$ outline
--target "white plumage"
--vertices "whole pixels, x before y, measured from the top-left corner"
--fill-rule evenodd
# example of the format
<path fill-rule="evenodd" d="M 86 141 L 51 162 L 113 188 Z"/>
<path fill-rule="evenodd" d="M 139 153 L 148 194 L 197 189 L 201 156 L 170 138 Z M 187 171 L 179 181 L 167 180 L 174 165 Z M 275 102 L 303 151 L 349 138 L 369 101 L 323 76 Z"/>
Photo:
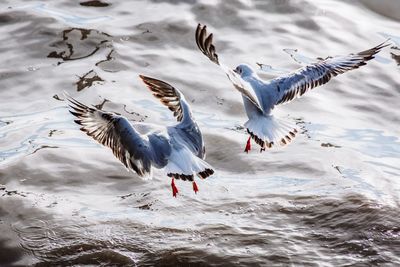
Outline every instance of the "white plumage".
<path fill-rule="evenodd" d="M 354 54 L 350 54 L 346 56 L 329 57 L 325 59 L 305 66 L 291 73 L 266 81 L 262 80 L 257 74 L 252 67 L 246 64 L 242 64 L 233 69 L 230 68 L 221 63 L 213 43 L 213 34 L 208 34 L 206 27 L 199 24 L 197 28 L 195 37 L 197 45 L 201 52 L 205 55 L 213 62 L 221 67 L 235 87 L 242 94 L 245 110 L 249 120 L 244 124 L 250 136 L 245 149 L 247 153 L 250 149 L 250 141 L 252 137 L 260 147 L 262 151 L 277 144 L 285 145 L 291 142 L 295 136 L 297 132 L 296 126 L 292 123 L 276 118 L 272 113 L 273 109 L 278 105 L 288 103 L 294 99 L 299 97 L 308 91 L 318 86 L 326 83 L 332 78 L 347 71 L 358 68 L 364 65 L 376 55 L 383 48 L 389 45 L 385 42 L 367 50 Z"/>
<path fill-rule="evenodd" d="M 172 111 L 178 122 L 176 125 L 163 127 L 145 123 L 131 123 L 124 117 L 115 113 L 103 111 L 93 107 L 89 107 L 68 96 L 70 111 L 76 118 L 75 122 L 81 126 L 81 130 L 98 142 L 110 148 L 115 156 L 121 161 L 128 170 L 134 171 L 140 176 L 145 177 L 151 174 L 152 167 L 163 168 L 168 176 L 172 178 L 171 184 L 174 197 L 178 192 L 174 182 L 174 178 L 193 182 L 193 191 L 197 192 L 198 188 L 195 182 L 195 176 L 203 179 L 215 173 L 210 165 L 204 161 L 205 157 L 205 149 L 202 135 L 198 126 L 193 117 L 189 106 L 181 92 L 167 83 L 150 77 L 140 76 L 143 81 L 159 100 Z"/>

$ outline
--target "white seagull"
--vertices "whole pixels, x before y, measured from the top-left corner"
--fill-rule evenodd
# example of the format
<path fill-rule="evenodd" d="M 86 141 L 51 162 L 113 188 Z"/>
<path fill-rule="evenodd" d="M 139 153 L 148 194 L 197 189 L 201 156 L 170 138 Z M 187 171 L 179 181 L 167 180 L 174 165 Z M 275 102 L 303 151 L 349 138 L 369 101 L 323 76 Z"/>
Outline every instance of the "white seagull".
<path fill-rule="evenodd" d="M 345 56 L 340 56 L 330 57 L 308 65 L 301 68 L 295 71 L 267 81 L 262 80 L 257 74 L 253 68 L 246 64 L 240 64 L 235 69 L 231 69 L 223 64 L 222 64 L 217 55 L 213 43 L 213 34 L 207 34 L 206 26 L 198 25 L 195 35 L 197 45 L 201 52 L 205 55 L 213 62 L 222 68 L 237 90 L 242 94 L 245 110 L 249 120 L 244 124 L 250 136 L 247 141 L 245 152 L 248 152 L 251 148 L 251 137 L 261 147 L 260 152 L 278 143 L 283 146 L 291 142 L 297 132 L 296 126 L 292 123 L 274 117 L 272 112 L 275 106 L 289 102 L 294 99 L 301 96 L 306 92 L 320 85 L 324 84 L 337 75 L 364 65 L 370 60 L 383 48 L 389 45 L 385 42 L 365 51 Z"/>
<path fill-rule="evenodd" d="M 68 96 L 70 111 L 77 118 L 75 122 L 83 127 L 79 128 L 99 143 L 110 148 L 115 156 L 123 163 L 128 170 L 135 171 L 140 177 L 151 176 L 151 167 L 164 168 L 166 175 L 172 178 L 171 184 L 173 196 L 176 197 L 178 190 L 173 179 L 179 179 L 192 182 L 194 192 L 197 193 L 198 187 L 194 179 L 196 175 L 203 180 L 214 173 L 213 168 L 205 160 L 205 148 L 201 131 L 194 119 L 187 101 L 181 92 L 167 83 L 156 79 L 140 75 L 140 77 L 153 94 L 157 98 L 172 111 L 178 122 L 176 125 L 163 127 L 146 123 L 130 122 L 124 117 L 115 113 L 103 111 L 93 107 L 89 107 Z"/>

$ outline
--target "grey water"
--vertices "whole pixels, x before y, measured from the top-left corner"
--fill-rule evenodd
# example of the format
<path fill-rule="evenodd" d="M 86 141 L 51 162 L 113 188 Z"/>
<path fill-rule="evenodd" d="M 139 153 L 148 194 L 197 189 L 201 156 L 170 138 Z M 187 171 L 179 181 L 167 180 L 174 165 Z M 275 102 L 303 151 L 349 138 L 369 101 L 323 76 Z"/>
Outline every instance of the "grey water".
<path fill-rule="evenodd" d="M 287 0 L 232 0 L 72 1 L 66 0 L 48 1 L 1 0 L 0 8 L 0 266 L 377 266 L 400 266 L 400 79 L 400 2 L 395 0 L 319 1 Z M 154 98 L 138 78 L 139 73 L 168 81 L 182 91 L 191 104 L 194 114 L 205 137 L 207 161 L 215 167 L 216 175 L 198 183 L 200 191 L 194 194 L 189 183 L 177 182 L 180 192 L 177 198 L 172 198 L 169 179 L 156 169 L 152 180 L 142 180 L 135 174 L 127 172 L 109 150 L 99 145 L 79 130 L 63 101 L 63 90 L 84 103 L 122 114 L 131 120 L 167 125 L 175 123 L 172 114 Z M 233 68 L 244 61 L 259 69 L 259 75 L 267 79 L 298 68 L 319 58 L 362 51 L 391 38 L 392 44 L 364 67 L 339 76 L 288 105 L 277 108 L 276 114 L 298 123 L 301 133 L 288 147 L 269 150 L 261 154 L 256 149 L 247 154 L 243 152 L 248 135 L 242 126 L 246 119 L 240 96 L 221 71 L 198 51 L 194 39 L 197 23 L 207 24 L 214 37 L 220 59 Z"/>

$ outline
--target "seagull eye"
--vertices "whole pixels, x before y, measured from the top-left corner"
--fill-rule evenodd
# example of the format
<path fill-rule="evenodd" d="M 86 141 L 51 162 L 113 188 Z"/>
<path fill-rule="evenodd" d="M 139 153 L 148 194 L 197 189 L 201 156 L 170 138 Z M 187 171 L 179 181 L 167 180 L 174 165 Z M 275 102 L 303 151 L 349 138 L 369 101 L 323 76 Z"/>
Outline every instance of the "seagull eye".
<path fill-rule="evenodd" d="M 242 74 L 242 70 L 239 66 L 237 69 L 237 72 L 240 74 Z"/>

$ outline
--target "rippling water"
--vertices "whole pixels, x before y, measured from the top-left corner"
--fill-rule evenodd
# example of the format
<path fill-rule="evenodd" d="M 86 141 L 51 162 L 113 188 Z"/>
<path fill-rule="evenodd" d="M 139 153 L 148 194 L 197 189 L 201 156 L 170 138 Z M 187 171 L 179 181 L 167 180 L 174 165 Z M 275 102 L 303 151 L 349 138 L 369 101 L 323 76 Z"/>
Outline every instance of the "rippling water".
<path fill-rule="evenodd" d="M 298 0 L 172 1 L 39 1 L 3 0 L 0 4 L 0 82 L 0 265 L 73 266 L 101 265 L 106 266 L 194 266 L 273 265 L 286 266 L 400 265 L 400 181 L 400 118 L 399 114 L 400 86 L 400 2 L 387 0 L 331 1 L 305 1 Z M 153 181 L 144 181 L 126 171 L 109 150 L 98 145 L 81 132 L 67 111 L 61 92 L 66 91 L 83 102 L 120 113 L 135 121 L 174 123 L 174 117 L 154 99 L 138 78 L 138 74 L 150 75 L 168 81 L 180 89 L 192 103 L 194 113 L 205 136 L 209 162 L 217 169 L 217 175 L 199 183 L 200 191 L 196 196 L 188 184 L 178 181 L 181 194 L 175 199 L 171 197 L 169 180 L 156 170 Z M 198 51 L 194 41 L 194 31 L 198 22 L 206 24 L 214 32 L 220 58 L 232 67 L 244 61 L 264 70 L 262 76 L 269 79 L 322 57 L 365 50 L 390 37 L 394 43 L 366 66 L 336 78 L 328 84 L 277 110 L 278 114 L 294 121 L 302 128 L 302 133 L 288 148 L 244 154 L 243 149 L 247 136 L 241 126 L 245 119 L 241 99 L 224 75 Z"/>

